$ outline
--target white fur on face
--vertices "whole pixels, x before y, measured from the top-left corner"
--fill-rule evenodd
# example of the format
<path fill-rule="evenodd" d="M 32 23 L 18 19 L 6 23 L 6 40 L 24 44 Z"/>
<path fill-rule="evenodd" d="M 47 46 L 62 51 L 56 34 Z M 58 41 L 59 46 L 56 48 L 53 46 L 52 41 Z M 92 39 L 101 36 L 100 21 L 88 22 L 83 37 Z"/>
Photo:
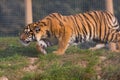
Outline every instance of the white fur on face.
<path fill-rule="evenodd" d="M 26 43 L 21 40 L 19 40 L 22 45 L 27 46 L 31 43 L 29 42 L 30 43 Z"/>

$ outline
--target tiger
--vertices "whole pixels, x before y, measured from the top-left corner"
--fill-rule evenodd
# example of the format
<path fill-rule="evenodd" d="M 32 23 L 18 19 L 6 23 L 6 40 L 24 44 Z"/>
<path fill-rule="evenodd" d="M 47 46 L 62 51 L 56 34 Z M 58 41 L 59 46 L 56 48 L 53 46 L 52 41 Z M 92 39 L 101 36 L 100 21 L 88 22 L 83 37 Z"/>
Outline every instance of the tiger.
<path fill-rule="evenodd" d="M 47 54 L 46 48 L 50 46 L 56 45 L 53 43 L 48 39 L 41 39 L 38 43 L 37 41 L 36 47 L 38 51 L 45 55 L 46 54 Z"/>
<path fill-rule="evenodd" d="M 36 22 L 30 24 L 25 27 L 24 31 L 20 36 L 20 40 L 25 44 L 30 44 L 28 43 L 34 40 L 35 39 L 38 43 L 41 39 L 46 38 L 48 38 L 52 36 L 56 38 L 58 41 L 58 47 L 56 51 L 52 51 L 57 55 L 61 55 L 64 54 L 69 45 L 73 44 L 74 43 L 79 44 L 86 41 L 93 41 L 98 42 L 98 45 L 93 49 L 95 49 L 105 46 L 103 45 L 107 43 L 110 44 L 110 43 L 114 44 L 118 44 L 118 48 L 111 48 L 112 51 L 119 51 L 120 37 L 120 29 L 118 21 L 116 17 L 111 13 L 107 11 L 90 11 L 86 12 L 72 15 L 63 15 L 59 13 L 52 13 L 48 15 L 42 19 Z M 100 42 L 100 46 L 99 44 Z M 24 37 L 25 36 L 27 37 Z M 101 45 L 102 43 L 102 46 Z"/>

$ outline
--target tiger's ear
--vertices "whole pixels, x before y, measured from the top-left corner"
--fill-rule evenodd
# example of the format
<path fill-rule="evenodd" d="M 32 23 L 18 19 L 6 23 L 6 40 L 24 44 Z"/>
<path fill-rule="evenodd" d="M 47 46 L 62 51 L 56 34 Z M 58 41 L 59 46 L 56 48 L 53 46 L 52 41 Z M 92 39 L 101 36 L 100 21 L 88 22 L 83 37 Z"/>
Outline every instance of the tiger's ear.
<path fill-rule="evenodd" d="M 37 34 L 40 30 L 40 27 L 38 26 L 35 27 L 35 31 Z"/>

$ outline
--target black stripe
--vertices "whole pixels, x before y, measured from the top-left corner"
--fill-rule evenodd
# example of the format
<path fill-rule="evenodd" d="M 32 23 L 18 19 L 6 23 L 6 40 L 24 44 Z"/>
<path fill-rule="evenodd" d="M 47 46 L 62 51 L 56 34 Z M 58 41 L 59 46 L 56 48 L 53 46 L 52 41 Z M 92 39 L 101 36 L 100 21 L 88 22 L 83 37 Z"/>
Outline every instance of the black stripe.
<path fill-rule="evenodd" d="M 91 38 L 92 33 L 90 24 L 89 23 L 85 17 L 84 13 L 83 15 L 84 17 L 86 22 L 89 29 L 89 33 L 88 31 L 89 35 L 89 38 Z"/>
<path fill-rule="evenodd" d="M 115 20 L 113 23 L 114 24 L 119 22 L 117 20 L 114 16 Z"/>
<path fill-rule="evenodd" d="M 80 32 L 80 28 L 77 21 L 76 16 L 74 16 L 75 21 L 77 26 L 76 26 L 78 30 L 78 35 Z"/>
<path fill-rule="evenodd" d="M 99 32 L 98 30 L 99 36 L 98 34 L 100 40 L 101 38 L 101 31 L 102 23 L 103 15 L 102 17 L 102 12 L 97 13 L 100 14 L 97 16 L 101 16 L 99 18 L 99 23 L 97 24 L 99 24 L 98 28 L 99 26 Z"/>
<path fill-rule="evenodd" d="M 82 25 L 81 28 L 82 26 L 81 30 L 82 28 L 82 33 L 83 35 L 81 35 L 81 39 L 84 35 L 84 38 L 86 40 L 87 31 L 84 25 L 83 19 L 80 15 L 76 15 L 79 17 L 77 17 L 80 21 Z M 82 42 L 82 39 L 81 40 Z"/>
<path fill-rule="evenodd" d="M 80 15 L 78 15 L 82 25 L 84 31 L 84 35 L 85 33 L 87 36 L 87 31 L 84 24 L 83 19 Z"/>
<path fill-rule="evenodd" d="M 112 28 L 114 26 L 110 23 L 112 22 L 113 23 L 112 17 L 112 13 L 111 16 L 107 11 L 106 14 L 104 13 L 107 19 L 108 23 Z"/>
<path fill-rule="evenodd" d="M 61 20 L 57 17 L 59 16 L 54 15 L 56 14 L 50 14 L 53 16 L 59 21 L 61 22 Z"/>
<path fill-rule="evenodd" d="M 86 29 L 82 21 L 83 21 L 81 16 L 79 15 L 76 16 L 80 21 L 82 26 L 78 26 L 81 27 L 82 31 L 81 29 L 82 32 L 80 32 L 84 35 L 88 34 L 87 33 Z M 81 37 L 82 38 L 82 34 Z M 78 16 L 79 17 L 77 17 L 77 16 Z M 82 30 L 82 28 L 83 28 L 83 29 Z M 85 36 L 85 38 L 86 38 L 86 37 Z M 83 39 L 81 39 L 81 40 L 82 40 Z"/>
<path fill-rule="evenodd" d="M 99 35 L 97 34 L 98 27 L 100 27 L 98 26 L 98 22 L 97 22 L 98 20 L 100 21 L 99 18 L 96 12 L 94 12 L 95 16 L 93 17 L 93 15 L 89 13 L 88 14 L 91 17 L 91 19 L 93 19 L 93 21 L 95 22 L 95 25 L 94 25 L 94 38 L 96 38 L 96 35 Z M 94 18 L 95 17 L 95 18 Z"/>
<path fill-rule="evenodd" d="M 101 40 L 101 32 L 102 34 L 101 29 L 102 25 L 100 21 L 100 25 L 99 28 L 100 26 L 99 30 L 100 28 L 99 33 L 99 37 Z"/>
<path fill-rule="evenodd" d="M 114 15 L 112 13 L 108 12 L 104 12 L 106 15 L 107 16 L 112 20 L 112 18 Z"/>
<path fill-rule="evenodd" d="M 101 12 L 102 18 L 101 17 L 102 24 L 100 25 L 104 24 L 103 25 L 105 29 L 106 30 L 106 27 L 109 27 L 105 25 L 108 24 L 106 22 L 105 13 Z M 105 37 L 107 31 L 102 31 L 101 30 L 101 34 L 104 33 L 104 34 L 103 37 L 104 35 L 103 41 Z M 100 38 L 102 41 L 102 36 Z M 102 26 L 99 28 L 102 29 Z"/>
<path fill-rule="evenodd" d="M 105 24 L 104 38 L 103 38 L 103 42 L 106 39 L 107 29 L 108 26 L 106 26 L 106 21 L 104 20 Z M 105 19 L 105 18 L 104 18 Z"/>
<path fill-rule="evenodd" d="M 76 25 L 75 19 L 74 16 L 70 16 L 71 20 L 73 21 L 74 25 Z M 75 33 L 77 30 L 77 37 L 79 35 L 79 31 L 78 31 L 77 27 L 78 26 L 74 26 L 75 30 Z"/>
<path fill-rule="evenodd" d="M 106 41 L 109 41 L 109 38 L 108 40 L 110 33 L 111 35 L 111 31 L 109 29 L 106 37 Z"/>
<path fill-rule="evenodd" d="M 95 31 L 94 27 L 95 29 L 95 27 L 91 22 L 86 15 L 83 14 L 83 16 L 84 16 L 89 29 L 90 35 L 89 39 L 90 38 L 91 38 L 93 34 L 93 39 L 95 35 Z M 94 30 L 94 32 L 91 30 L 93 29 L 94 29 Z M 92 24 L 94 26 L 89 25 Z M 92 28 L 92 27 L 93 27 L 93 28 Z"/>
<path fill-rule="evenodd" d="M 93 27 L 93 38 L 95 38 L 96 32 L 97 23 L 96 19 L 92 18 L 94 17 L 89 14 L 86 15 L 89 15 L 90 19 L 88 18 L 86 17 L 89 21 L 91 25 L 92 24 L 94 26 L 90 26 Z M 89 20 L 91 19 L 93 19 L 93 20 L 95 24 L 95 25 Z"/>
<path fill-rule="evenodd" d="M 60 18 L 61 20 L 62 16 L 62 15 L 58 13 L 58 15 Z"/>
<path fill-rule="evenodd" d="M 53 36 L 54 35 L 56 34 L 54 32 L 53 34 L 52 26 L 52 22 L 51 18 L 47 18 L 50 22 L 50 30 Z"/>
<path fill-rule="evenodd" d="M 83 14 L 84 18 L 89 21 L 89 24 L 90 22 L 93 26 L 93 24 L 90 19 L 93 19 L 93 15 L 92 17 L 88 14 L 84 15 L 86 14 Z M 92 18 L 89 18 L 85 15 L 88 15 Z M 94 19 L 94 21 L 95 21 L 95 20 Z"/>
<path fill-rule="evenodd" d="M 116 36 L 115 32 L 116 34 L 116 31 L 112 33 L 111 31 L 112 34 L 111 41 L 114 41 L 114 37 Z M 113 31 L 114 31 L 114 30 L 113 29 Z"/>

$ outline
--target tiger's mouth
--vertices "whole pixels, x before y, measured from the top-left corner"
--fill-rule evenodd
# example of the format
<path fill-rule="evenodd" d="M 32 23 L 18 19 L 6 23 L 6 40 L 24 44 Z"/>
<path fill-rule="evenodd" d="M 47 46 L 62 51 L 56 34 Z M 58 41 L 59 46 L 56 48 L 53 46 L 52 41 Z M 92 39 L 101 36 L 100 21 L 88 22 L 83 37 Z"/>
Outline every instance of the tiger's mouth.
<path fill-rule="evenodd" d="M 27 46 L 29 45 L 31 41 L 27 41 L 26 39 L 26 41 L 21 39 L 19 40 L 22 45 Z"/>

